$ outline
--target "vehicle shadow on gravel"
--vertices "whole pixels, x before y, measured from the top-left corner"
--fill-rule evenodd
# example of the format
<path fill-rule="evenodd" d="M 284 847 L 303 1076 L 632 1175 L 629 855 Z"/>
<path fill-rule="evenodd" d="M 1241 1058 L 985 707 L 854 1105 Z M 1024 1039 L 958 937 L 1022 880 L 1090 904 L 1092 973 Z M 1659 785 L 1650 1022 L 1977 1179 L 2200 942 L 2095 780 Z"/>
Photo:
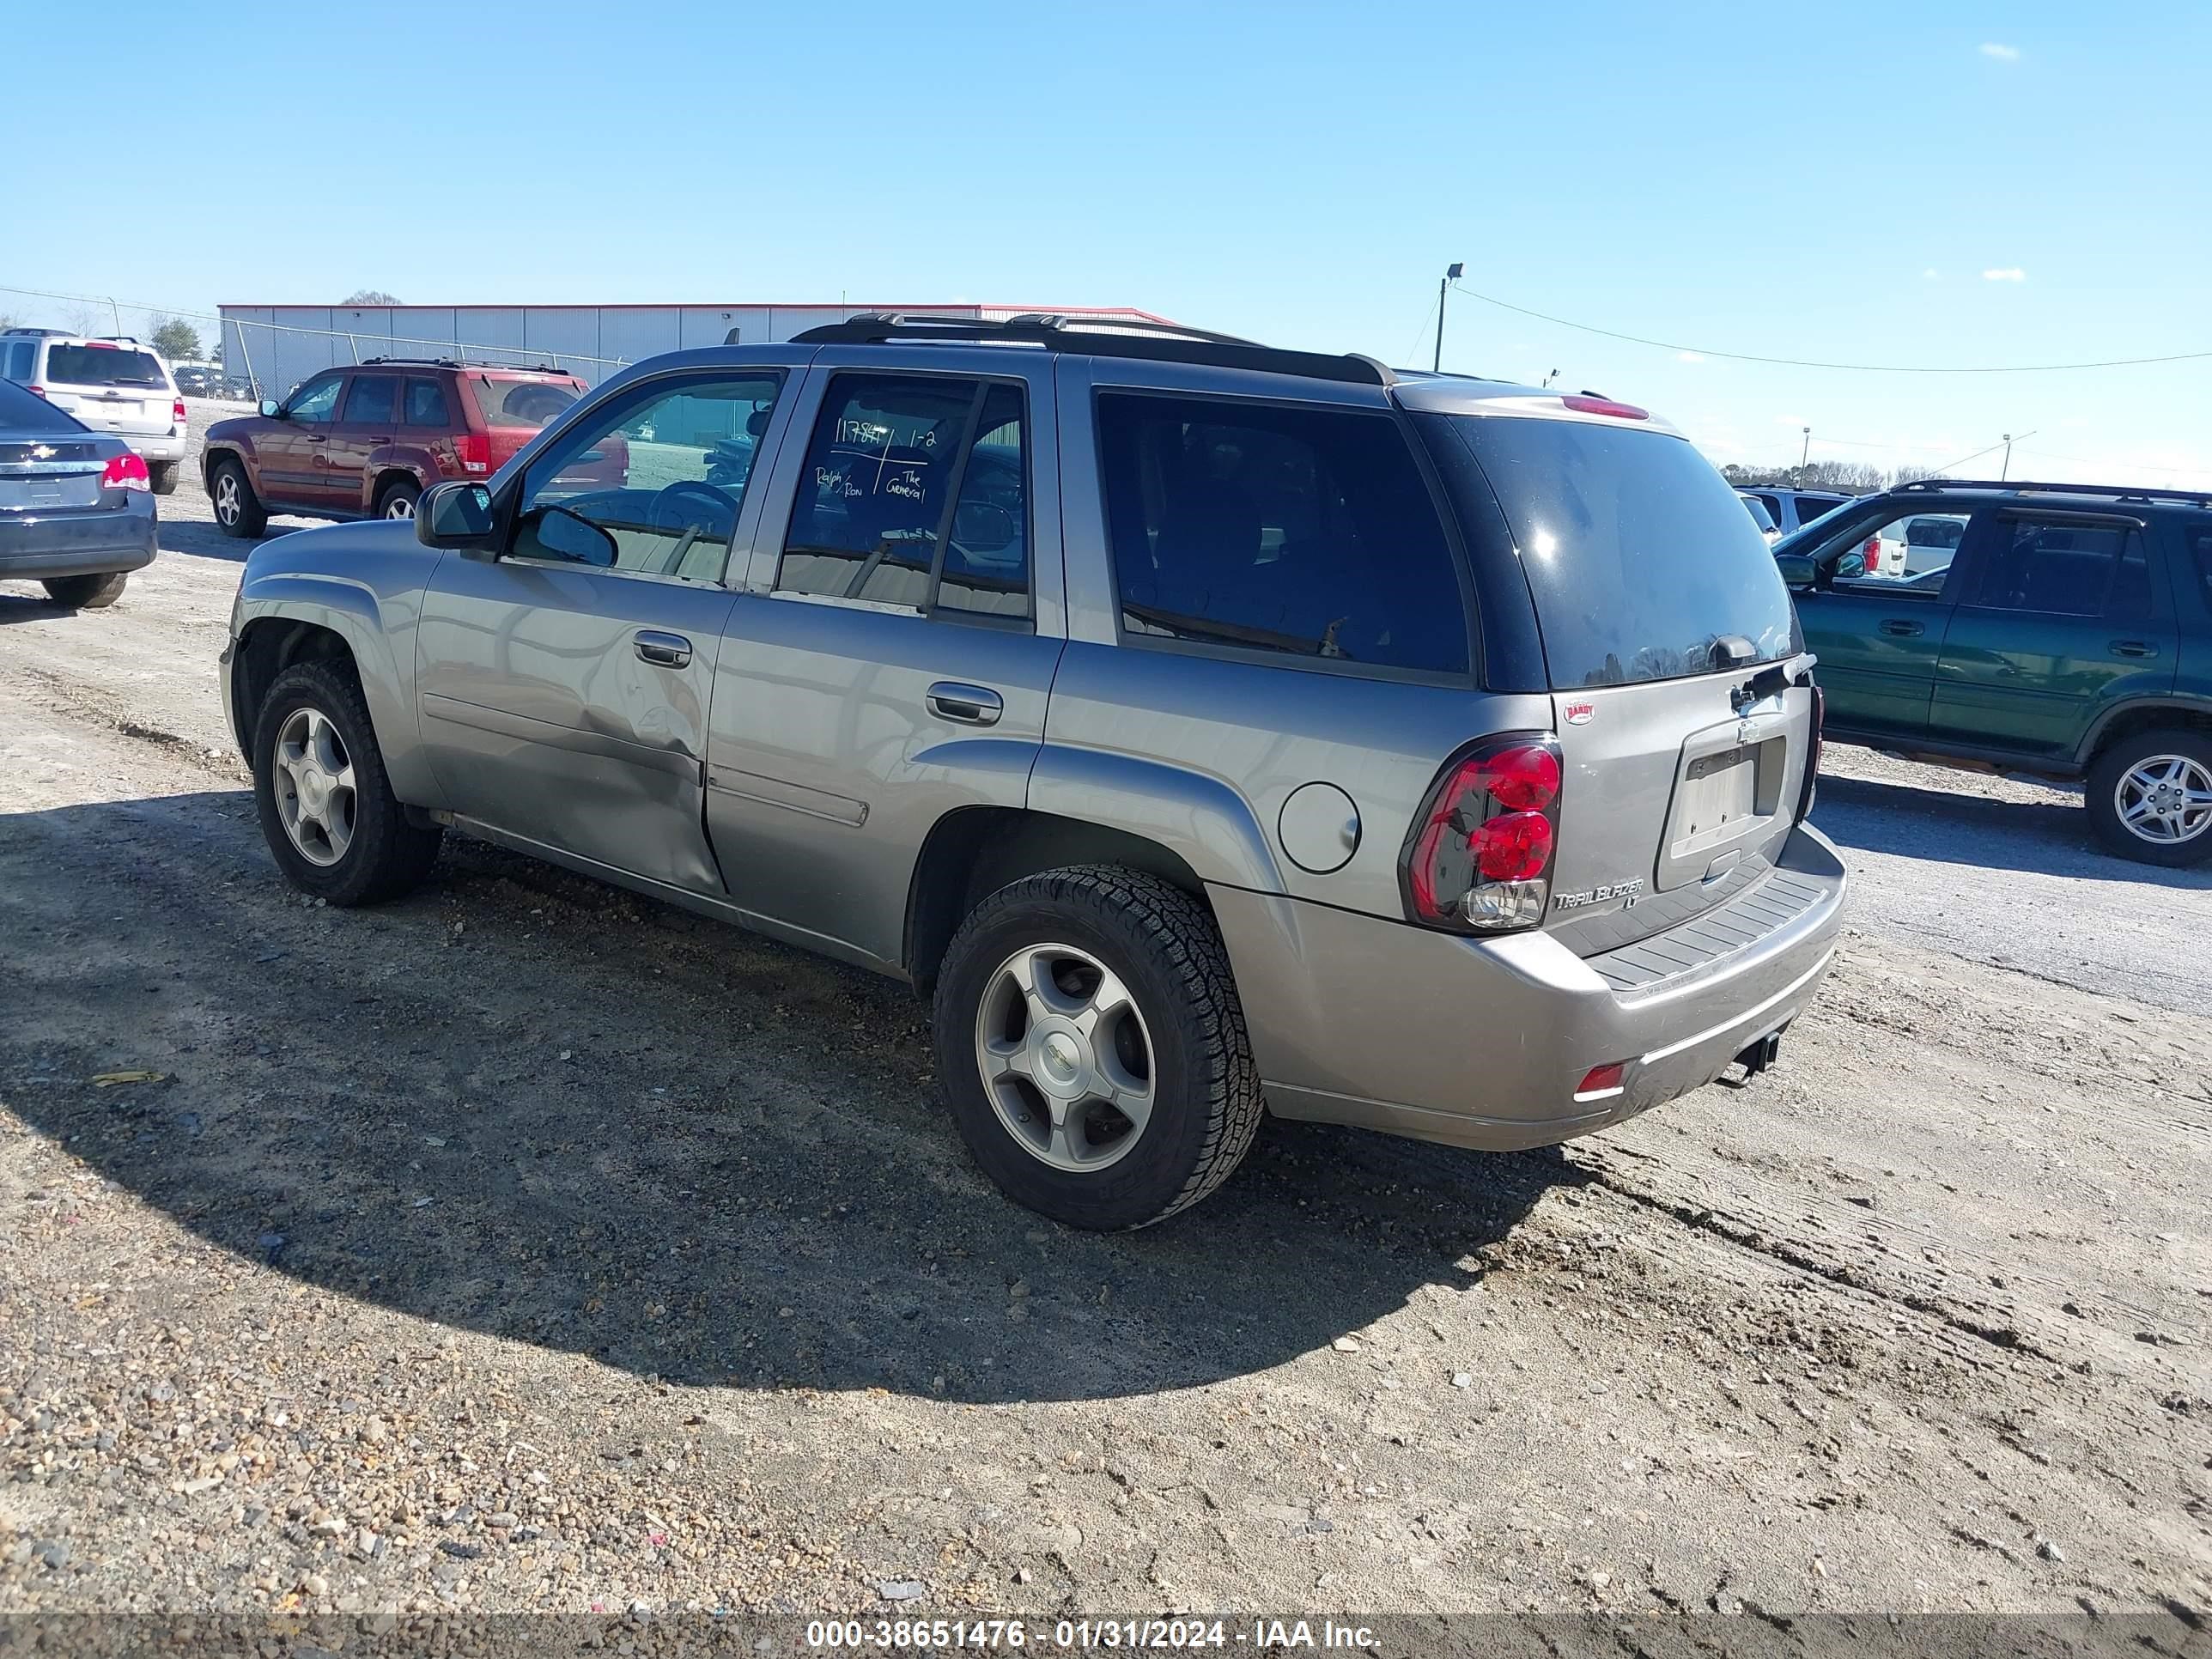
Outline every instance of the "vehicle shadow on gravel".
<path fill-rule="evenodd" d="M 74 806 L 0 819 L 0 974 L 18 984 L 0 1004 L 0 1100 L 95 1171 L 240 1261 L 240 1318 L 271 1317 L 262 1269 L 441 1325 L 581 1355 L 669 1383 L 884 1390 L 976 1402 L 1111 1398 L 1256 1375 L 1482 1273 L 1482 1257 L 1551 1189 L 1583 1178 L 1559 1152 L 1483 1157 L 1317 1126 L 1270 1123 L 1236 1178 L 1197 1208 L 1144 1233 L 1102 1237 L 1062 1229 L 1007 1202 L 974 1170 L 935 1095 L 924 1011 L 905 988 L 476 843 L 451 843 L 428 885 L 404 903 L 361 913 L 305 908 L 274 873 L 244 791 Z M 154 1071 L 161 1080 L 93 1085 L 100 1073 Z"/>
<path fill-rule="evenodd" d="M 2094 841 L 2087 815 L 2081 805 L 2019 802 L 1881 781 L 1822 775 L 1813 823 L 1840 846 L 1992 870 L 2015 870 L 2046 876 L 2138 883 L 2171 888 L 2212 889 L 2212 868 L 2174 869 L 2140 863 L 2106 853 Z"/>

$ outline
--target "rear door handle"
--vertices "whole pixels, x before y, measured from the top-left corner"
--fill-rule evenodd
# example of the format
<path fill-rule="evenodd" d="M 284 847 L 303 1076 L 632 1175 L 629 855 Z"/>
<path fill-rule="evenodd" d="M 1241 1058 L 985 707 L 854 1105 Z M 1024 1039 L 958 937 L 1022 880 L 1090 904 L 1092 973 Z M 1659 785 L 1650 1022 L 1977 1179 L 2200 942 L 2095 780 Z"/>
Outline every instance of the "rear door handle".
<path fill-rule="evenodd" d="M 1886 635 L 1904 637 L 1919 636 L 1924 633 L 1924 625 L 1918 622 L 1898 620 L 1885 620 L 1879 624 L 1880 631 Z"/>
<path fill-rule="evenodd" d="M 2133 640 L 2117 640 L 2110 642 L 2110 651 L 2117 657 L 2136 659 L 2150 659 L 2158 656 L 2157 645 L 2146 641 Z"/>
<path fill-rule="evenodd" d="M 1004 710 L 1001 695 L 987 688 L 963 683 L 937 682 L 928 688 L 926 702 L 931 713 L 948 721 L 988 726 L 997 722 Z"/>
<path fill-rule="evenodd" d="M 635 653 L 640 659 L 656 665 L 679 669 L 689 665 L 692 656 L 692 642 L 680 635 L 653 629 L 641 629 L 634 636 Z"/>

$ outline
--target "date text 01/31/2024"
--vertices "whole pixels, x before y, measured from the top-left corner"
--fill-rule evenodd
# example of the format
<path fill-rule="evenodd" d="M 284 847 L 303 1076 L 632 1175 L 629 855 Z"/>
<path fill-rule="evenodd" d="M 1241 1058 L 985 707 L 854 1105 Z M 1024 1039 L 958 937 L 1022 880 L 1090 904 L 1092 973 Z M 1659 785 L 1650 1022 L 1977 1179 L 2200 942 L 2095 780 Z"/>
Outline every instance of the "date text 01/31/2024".
<path fill-rule="evenodd" d="M 1369 1627 L 1301 1620 L 1254 1620 L 1245 1623 L 1202 1619 L 1059 1620 L 1048 1626 L 1020 1620 L 813 1620 L 805 1628 L 806 1645 L 816 1650 L 952 1651 L 966 1649 L 1057 1650 L 1243 1648 L 1253 1652 L 1310 1649 L 1373 1650 L 1377 1644 Z"/>

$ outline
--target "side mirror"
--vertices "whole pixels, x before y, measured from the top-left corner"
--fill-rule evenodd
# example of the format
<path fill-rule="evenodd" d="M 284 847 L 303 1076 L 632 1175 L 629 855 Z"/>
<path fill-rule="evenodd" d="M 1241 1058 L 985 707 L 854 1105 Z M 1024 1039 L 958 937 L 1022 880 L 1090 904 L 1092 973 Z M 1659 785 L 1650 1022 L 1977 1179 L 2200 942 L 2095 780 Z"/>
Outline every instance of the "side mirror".
<path fill-rule="evenodd" d="M 421 497 L 414 520 L 418 541 L 428 547 L 477 550 L 488 546 L 495 525 L 489 487 L 481 483 L 459 481 L 435 483 Z"/>
<path fill-rule="evenodd" d="M 1864 578 L 1867 574 L 1867 562 L 1863 550 L 1855 550 L 1845 554 L 1838 561 L 1833 574 L 1835 579 L 1849 580 Z"/>
<path fill-rule="evenodd" d="M 587 517 L 562 506 L 548 505 L 533 509 L 524 516 L 518 532 L 516 552 L 545 556 L 599 568 L 613 568 L 619 556 L 619 547 L 611 533 Z"/>
<path fill-rule="evenodd" d="M 1812 588 L 1815 583 L 1816 567 L 1810 556 L 1794 553 L 1775 555 L 1777 567 L 1786 586 L 1793 589 Z"/>
<path fill-rule="evenodd" d="M 986 553 L 1003 550 L 1013 544 L 1018 532 L 1013 515 L 1006 508 L 993 502 L 966 502 L 957 510 L 952 528 L 952 539 L 957 544 L 974 551 Z"/>
<path fill-rule="evenodd" d="M 259 404 L 259 414 L 265 418 L 282 418 L 282 407 L 278 401 L 271 398 L 263 398 Z"/>

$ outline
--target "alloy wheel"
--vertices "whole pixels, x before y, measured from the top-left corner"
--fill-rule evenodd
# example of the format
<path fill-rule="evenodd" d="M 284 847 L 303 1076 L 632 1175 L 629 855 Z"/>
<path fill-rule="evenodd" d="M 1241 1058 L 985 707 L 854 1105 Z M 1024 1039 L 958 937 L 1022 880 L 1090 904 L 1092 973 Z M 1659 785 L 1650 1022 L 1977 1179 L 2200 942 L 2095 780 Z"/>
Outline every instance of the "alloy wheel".
<path fill-rule="evenodd" d="M 2203 763 L 2187 756 L 2166 754 L 2147 757 L 2123 774 L 2115 787 L 2114 808 L 2120 823 L 2138 838 L 2159 846 L 2172 846 L 2193 841 L 2212 825 L 2212 775 Z"/>
<path fill-rule="evenodd" d="M 353 764 L 337 727 L 325 714 L 311 706 L 295 709 L 280 728 L 275 747 L 272 784 L 279 817 L 294 848 L 311 863 L 327 868 L 340 862 L 353 842 L 358 802 Z"/>
<path fill-rule="evenodd" d="M 1089 1174 L 1119 1162 L 1139 1141 L 1153 1109 L 1156 1087 L 1152 1044 L 1142 1014 L 1124 982 L 1093 955 L 1070 945 L 1044 944 L 1024 947 L 1007 957 L 988 977 L 974 1032 L 975 1057 L 988 1098 L 1007 1133 L 1030 1155 L 1057 1170 Z"/>
<path fill-rule="evenodd" d="M 213 506 L 217 520 L 227 527 L 239 523 L 243 509 L 238 478 L 234 473 L 226 471 L 217 478 Z"/>

